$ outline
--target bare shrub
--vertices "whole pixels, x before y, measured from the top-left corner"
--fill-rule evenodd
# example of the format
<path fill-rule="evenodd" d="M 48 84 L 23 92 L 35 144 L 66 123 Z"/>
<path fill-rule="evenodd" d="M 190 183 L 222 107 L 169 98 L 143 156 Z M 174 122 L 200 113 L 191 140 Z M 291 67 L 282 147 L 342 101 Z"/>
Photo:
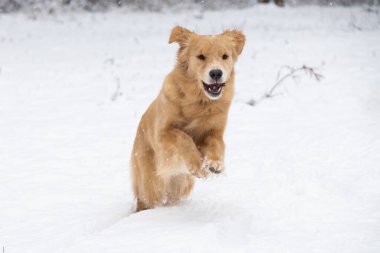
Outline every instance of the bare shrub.
<path fill-rule="evenodd" d="M 295 79 L 296 78 L 298 73 L 304 73 L 304 74 L 309 76 L 317 81 L 319 81 L 324 77 L 321 74 L 316 72 L 314 68 L 304 65 L 300 67 L 296 68 L 287 65 L 283 65 L 279 70 L 277 74 L 277 80 L 268 92 L 267 92 L 257 100 L 252 99 L 247 103 L 252 106 L 256 105 L 265 99 L 274 97 L 275 95 L 275 91 L 286 79 L 291 78 Z M 281 74 L 284 69 L 289 70 L 286 74 L 281 76 Z"/>

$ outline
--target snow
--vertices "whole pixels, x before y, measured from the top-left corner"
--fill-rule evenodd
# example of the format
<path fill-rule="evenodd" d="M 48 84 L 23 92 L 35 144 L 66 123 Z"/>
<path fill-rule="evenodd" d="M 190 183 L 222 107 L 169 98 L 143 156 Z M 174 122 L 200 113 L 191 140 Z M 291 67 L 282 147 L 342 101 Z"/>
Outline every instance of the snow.
<path fill-rule="evenodd" d="M 194 11 L 155 13 L 120 11 L 39 16 L 34 20 L 22 14 L 0 16 L 0 245 L 6 253 L 31 252 L 93 253 L 140 252 L 331 252 L 380 253 L 380 21 L 378 8 L 350 7 L 323 8 L 319 7 L 276 8 L 272 5 L 248 9 L 198 13 Z M 247 44 L 236 66 L 236 95 L 230 111 L 226 135 L 226 174 L 198 181 L 190 198 L 179 205 L 132 213 L 134 207 L 129 178 L 129 159 L 136 128 L 142 114 L 158 93 L 164 78 L 174 65 L 177 46 L 167 44 L 170 30 L 177 23 L 201 33 L 218 33 L 227 28 L 242 28 L 247 36 Z M 284 65 L 299 67 L 304 64 L 315 67 L 325 78 L 319 83 L 302 74 L 295 81 L 288 79 L 274 98 L 265 100 L 255 106 L 249 106 L 248 101 L 259 98 L 274 84 L 278 70 Z"/>

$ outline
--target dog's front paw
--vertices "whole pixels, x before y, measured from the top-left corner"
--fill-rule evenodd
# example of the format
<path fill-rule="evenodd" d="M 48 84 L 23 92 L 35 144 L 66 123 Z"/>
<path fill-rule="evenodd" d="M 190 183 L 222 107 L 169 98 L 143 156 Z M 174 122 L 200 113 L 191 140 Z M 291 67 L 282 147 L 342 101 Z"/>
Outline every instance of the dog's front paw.
<path fill-rule="evenodd" d="M 209 171 L 207 170 L 203 170 L 202 167 L 201 168 L 190 170 L 190 173 L 194 176 L 198 178 L 207 178 L 209 174 Z"/>
<path fill-rule="evenodd" d="M 202 167 L 202 162 L 200 158 L 197 163 L 194 163 L 189 166 L 188 166 L 190 174 L 198 178 L 207 178 L 209 174 L 209 171 L 207 170 L 203 170 Z"/>
<path fill-rule="evenodd" d="M 222 161 L 218 160 L 211 160 L 206 157 L 205 157 L 203 161 L 202 168 L 203 171 L 209 171 L 213 173 L 217 174 L 221 173 L 224 169 L 224 165 Z"/>

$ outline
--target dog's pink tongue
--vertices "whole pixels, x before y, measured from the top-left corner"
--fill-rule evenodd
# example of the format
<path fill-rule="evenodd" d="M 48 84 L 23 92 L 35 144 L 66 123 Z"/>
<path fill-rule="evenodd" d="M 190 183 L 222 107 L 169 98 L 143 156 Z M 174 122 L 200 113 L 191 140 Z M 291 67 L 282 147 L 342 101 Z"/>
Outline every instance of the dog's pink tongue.
<path fill-rule="evenodd" d="M 217 91 L 219 89 L 219 85 L 217 84 L 216 84 L 212 86 L 212 90 L 215 91 Z"/>

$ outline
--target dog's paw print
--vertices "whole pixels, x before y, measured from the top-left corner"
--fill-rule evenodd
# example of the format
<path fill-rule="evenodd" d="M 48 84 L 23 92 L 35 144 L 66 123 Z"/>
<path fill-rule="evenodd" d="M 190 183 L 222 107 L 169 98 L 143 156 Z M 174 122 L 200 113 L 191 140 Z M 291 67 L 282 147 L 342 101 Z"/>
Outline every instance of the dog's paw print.
<path fill-rule="evenodd" d="M 206 156 L 203 161 L 202 167 L 202 171 L 209 171 L 213 173 L 217 174 L 221 173 L 224 169 L 224 165 L 222 161 L 209 160 Z"/>

